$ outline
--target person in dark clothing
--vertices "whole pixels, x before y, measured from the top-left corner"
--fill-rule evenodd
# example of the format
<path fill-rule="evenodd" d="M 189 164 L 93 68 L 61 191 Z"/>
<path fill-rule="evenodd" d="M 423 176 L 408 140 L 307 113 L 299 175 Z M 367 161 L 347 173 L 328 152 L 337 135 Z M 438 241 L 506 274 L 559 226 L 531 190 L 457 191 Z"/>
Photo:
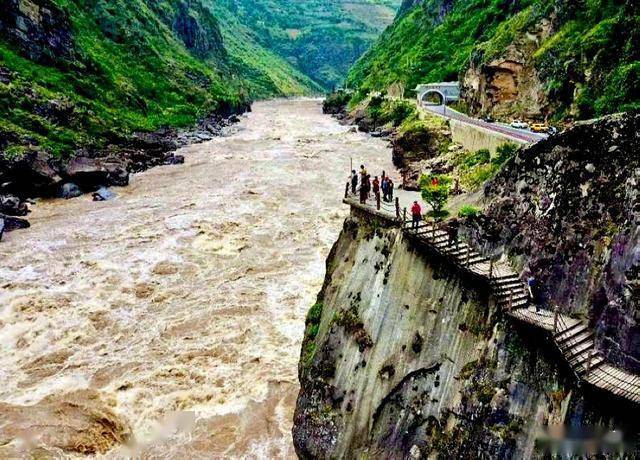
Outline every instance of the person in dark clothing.
<path fill-rule="evenodd" d="M 388 198 L 389 202 L 393 201 L 394 184 L 391 178 L 387 177 L 388 181 Z"/>
<path fill-rule="evenodd" d="M 366 174 L 365 184 L 366 188 L 366 199 L 369 199 L 372 187 L 371 180 L 371 176 L 368 174 Z"/>
<path fill-rule="evenodd" d="M 453 219 L 448 222 L 446 229 L 448 237 L 448 243 L 450 246 L 457 245 L 458 238 L 459 222 L 457 219 Z"/>
<path fill-rule="evenodd" d="M 414 202 L 411 208 L 412 220 L 412 228 L 417 228 L 422 218 L 421 212 L 421 208 L 417 201 L 414 201 Z"/>
<path fill-rule="evenodd" d="M 355 195 L 356 193 L 358 181 L 358 175 L 357 175 L 355 170 L 352 170 L 351 175 L 351 193 Z"/>
<path fill-rule="evenodd" d="M 359 194 L 359 199 L 361 204 L 365 204 L 367 197 L 368 194 L 366 182 L 367 181 L 363 180 L 360 185 Z"/>
<path fill-rule="evenodd" d="M 527 282 L 527 285 L 531 302 L 534 304 L 537 314 L 540 310 L 540 309 L 544 304 L 544 297 L 539 283 L 535 277 L 530 277 Z"/>
<path fill-rule="evenodd" d="M 382 191 L 383 201 L 387 202 L 389 201 L 388 194 L 388 189 L 389 181 L 388 177 L 384 177 L 382 180 L 381 187 Z"/>
<path fill-rule="evenodd" d="M 380 199 L 380 183 L 378 179 L 378 176 L 375 176 L 375 177 L 372 184 L 372 189 L 376 200 L 376 204 Z"/>

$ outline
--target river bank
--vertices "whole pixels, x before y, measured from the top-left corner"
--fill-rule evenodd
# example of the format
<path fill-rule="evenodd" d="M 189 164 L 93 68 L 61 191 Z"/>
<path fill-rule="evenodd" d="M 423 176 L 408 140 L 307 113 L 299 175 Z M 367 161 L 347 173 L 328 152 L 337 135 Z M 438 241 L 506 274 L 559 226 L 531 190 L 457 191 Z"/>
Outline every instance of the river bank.
<path fill-rule="evenodd" d="M 70 200 L 42 199 L 30 215 L 31 229 L 5 235 L 7 244 L 0 245 L 0 345 L 0 418 L 11 421 L 11 429 L 0 426 L 0 437 L 7 441 L 0 449 L 0 456 L 21 455 L 35 449 L 50 454 L 79 455 L 108 452 L 113 455 L 214 456 L 239 457 L 249 455 L 292 457 L 291 422 L 298 387 L 296 375 L 305 314 L 323 283 L 326 258 L 348 212 L 340 203 L 349 167 L 365 161 L 370 171 L 392 170 L 391 155 L 384 141 L 354 132 L 321 113 L 320 100 L 261 102 L 224 136 L 176 151 L 186 159 L 183 165 L 154 168 L 132 176 L 129 187 L 121 188 L 114 200 L 94 203 L 87 194 Z M 31 445 L 19 442 L 26 437 L 33 439 Z"/>
<path fill-rule="evenodd" d="M 164 128 L 154 132 L 135 133 L 130 136 L 114 135 L 113 142 L 101 149 L 80 149 L 65 160 L 48 155 L 45 151 L 36 148 L 20 157 L 0 156 L 0 240 L 3 232 L 29 227 L 29 223 L 24 217 L 29 214 L 33 198 L 44 197 L 74 198 L 84 193 L 94 192 L 102 187 L 119 186 L 128 186 L 130 174 L 141 172 L 156 166 L 180 164 L 184 162 L 184 157 L 174 152 L 182 147 L 207 141 L 221 134 L 224 129 L 239 121 L 238 116 L 252 109 L 248 104 L 237 107 L 227 106 L 203 118 L 194 127 L 186 129 Z M 105 199 L 105 192 L 100 192 L 99 200 Z"/>

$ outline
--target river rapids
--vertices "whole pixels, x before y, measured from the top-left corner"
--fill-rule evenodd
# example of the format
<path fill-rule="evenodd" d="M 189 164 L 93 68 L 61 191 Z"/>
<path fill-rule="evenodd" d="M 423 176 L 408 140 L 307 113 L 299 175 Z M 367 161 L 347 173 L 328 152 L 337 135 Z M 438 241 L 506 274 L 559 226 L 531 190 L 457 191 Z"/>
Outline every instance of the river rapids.
<path fill-rule="evenodd" d="M 6 234 L 0 248 L 0 457 L 21 457 L 30 454 L 59 457 L 80 456 L 162 458 L 294 458 L 290 431 L 297 389 L 297 366 L 306 313 L 324 281 L 324 262 L 349 210 L 341 202 L 352 159 L 355 170 L 363 161 L 373 173 L 392 169 L 390 152 L 384 141 L 353 132 L 322 113 L 319 100 L 281 100 L 260 103 L 223 137 L 178 151 L 187 158 L 184 165 L 159 167 L 134 176 L 129 187 L 114 189 L 119 196 L 108 202 L 92 202 L 88 195 L 69 200 L 40 200 L 32 209 L 30 229 Z"/>

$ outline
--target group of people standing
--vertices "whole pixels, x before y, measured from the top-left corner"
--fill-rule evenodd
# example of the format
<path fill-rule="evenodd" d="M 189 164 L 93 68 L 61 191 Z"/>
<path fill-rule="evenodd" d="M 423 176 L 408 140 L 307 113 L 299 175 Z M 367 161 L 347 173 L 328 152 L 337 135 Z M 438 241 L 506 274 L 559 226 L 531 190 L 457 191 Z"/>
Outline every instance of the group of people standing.
<path fill-rule="evenodd" d="M 383 170 L 380 177 L 374 176 L 373 182 L 364 165 L 361 165 L 359 174 L 353 169 L 351 173 L 351 190 L 352 194 L 356 194 L 359 190 L 360 203 L 364 204 L 370 197 L 372 191 L 378 203 L 379 202 L 382 194 L 382 200 L 386 202 L 391 202 L 393 199 L 394 184 L 391 178 Z M 358 182 L 360 186 L 358 190 Z"/>

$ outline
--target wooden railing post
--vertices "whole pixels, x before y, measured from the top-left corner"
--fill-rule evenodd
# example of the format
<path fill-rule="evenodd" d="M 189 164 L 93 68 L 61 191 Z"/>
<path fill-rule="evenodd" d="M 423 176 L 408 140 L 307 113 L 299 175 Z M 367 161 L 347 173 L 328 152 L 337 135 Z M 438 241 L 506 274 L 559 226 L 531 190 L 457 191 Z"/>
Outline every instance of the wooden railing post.
<path fill-rule="evenodd" d="M 381 204 L 380 201 L 380 193 L 378 192 L 374 195 L 376 195 L 376 208 L 379 212 Z"/>
<path fill-rule="evenodd" d="M 403 212 L 403 225 L 406 225 L 407 221 L 407 209 L 408 208 L 404 207 Z"/>
<path fill-rule="evenodd" d="M 558 319 L 559 309 L 557 305 L 554 308 L 553 328 L 554 335 L 555 334 L 557 334 L 558 330 Z"/>
<path fill-rule="evenodd" d="M 348 198 L 349 186 L 350 185 L 348 181 L 346 184 L 345 191 L 345 199 L 347 199 Z"/>
<path fill-rule="evenodd" d="M 513 289 L 510 289 L 508 307 L 508 311 L 511 311 L 513 308 Z"/>
<path fill-rule="evenodd" d="M 589 374 L 591 369 L 591 365 L 593 356 L 593 349 L 590 349 L 588 353 L 587 363 L 586 368 L 585 374 L 585 378 L 587 378 Z"/>
<path fill-rule="evenodd" d="M 492 279 L 493 266 L 494 262 L 493 258 L 490 259 L 489 272 L 489 281 L 493 280 Z"/>
<path fill-rule="evenodd" d="M 399 198 L 397 197 L 395 197 L 395 201 L 396 217 L 398 219 L 400 219 L 400 209 Z"/>

